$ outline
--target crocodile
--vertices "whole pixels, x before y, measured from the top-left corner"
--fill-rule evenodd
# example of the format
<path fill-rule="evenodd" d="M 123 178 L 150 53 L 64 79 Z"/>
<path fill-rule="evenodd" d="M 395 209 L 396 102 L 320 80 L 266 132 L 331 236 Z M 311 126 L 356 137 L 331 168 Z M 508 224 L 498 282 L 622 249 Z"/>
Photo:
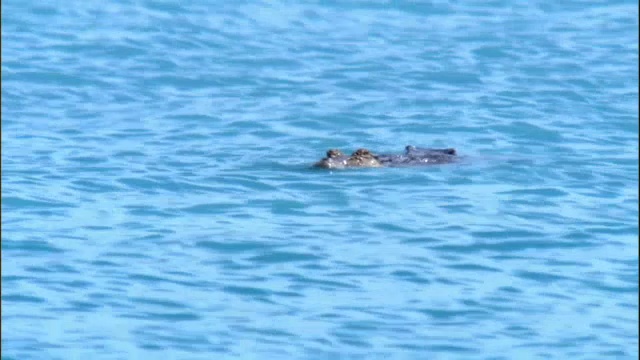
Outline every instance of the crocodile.
<path fill-rule="evenodd" d="M 349 157 L 337 149 L 331 149 L 326 153 L 326 157 L 314 164 L 314 167 L 332 169 L 355 168 L 386 167 L 397 167 L 418 166 L 444 164 L 455 162 L 458 158 L 455 148 L 421 148 L 410 145 L 407 145 L 403 154 L 374 154 L 368 150 L 363 148 L 357 150 Z"/>

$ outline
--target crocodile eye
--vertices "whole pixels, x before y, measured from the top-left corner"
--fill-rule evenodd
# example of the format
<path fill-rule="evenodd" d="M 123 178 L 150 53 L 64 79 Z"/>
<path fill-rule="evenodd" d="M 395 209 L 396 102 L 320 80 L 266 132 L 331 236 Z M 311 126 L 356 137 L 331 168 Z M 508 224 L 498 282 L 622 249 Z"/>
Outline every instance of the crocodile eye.
<path fill-rule="evenodd" d="M 328 158 L 332 158 L 342 156 L 342 154 L 340 150 L 336 149 L 329 149 L 326 154 Z"/>

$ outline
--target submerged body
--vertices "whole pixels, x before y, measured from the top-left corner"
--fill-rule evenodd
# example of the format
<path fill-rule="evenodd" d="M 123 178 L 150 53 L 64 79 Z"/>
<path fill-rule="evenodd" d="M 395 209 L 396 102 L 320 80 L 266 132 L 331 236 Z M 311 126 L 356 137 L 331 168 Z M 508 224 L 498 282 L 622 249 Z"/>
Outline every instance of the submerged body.
<path fill-rule="evenodd" d="M 438 149 L 428 148 L 418 148 L 414 146 L 407 145 L 403 154 L 381 154 L 377 155 L 373 154 L 367 149 L 359 149 L 350 156 L 344 155 L 340 150 L 332 149 L 327 152 L 327 156 L 315 164 L 314 167 L 333 169 L 338 169 L 356 167 L 364 168 L 375 167 L 394 167 L 431 165 L 451 163 L 457 160 L 457 154 L 455 149 L 451 148 Z"/>

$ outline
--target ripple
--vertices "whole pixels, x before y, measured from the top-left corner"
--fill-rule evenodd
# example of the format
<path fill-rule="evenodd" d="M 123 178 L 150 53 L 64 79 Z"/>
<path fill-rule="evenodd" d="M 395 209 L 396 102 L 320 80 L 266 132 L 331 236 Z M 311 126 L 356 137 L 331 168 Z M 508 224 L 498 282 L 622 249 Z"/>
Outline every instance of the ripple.
<path fill-rule="evenodd" d="M 3 197 L 2 199 L 3 205 L 10 207 L 8 209 L 15 208 L 19 209 L 24 208 L 28 209 L 51 208 L 69 208 L 74 207 L 74 204 L 57 201 L 46 199 L 35 200 L 33 199 L 27 199 L 19 197 Z"/>
<path fill-rule="evenodd" d="M 207 1 L 185 3 L 146 1 L 101 4 L 75 1 L 65 8 L 19 1 L 8 4 L 3 20 L 2 187 L 3 358 L 144 358 L 161 354 L 170 358 L 396 358 L 524 358 L 637 357 L 638 78 L 637 9 L 628 2 L 531 2 L 510 7 L 500 3 L 442 3 L 335 1 L 218 3 L 214 12 Z M 323 171 L 308 168 L 331 147 L 351 151 L 362 146 L 382 152 L 401 152 L 406 145 L 456 147 L 464 160 L 457 165 L 418 168 Z"/>

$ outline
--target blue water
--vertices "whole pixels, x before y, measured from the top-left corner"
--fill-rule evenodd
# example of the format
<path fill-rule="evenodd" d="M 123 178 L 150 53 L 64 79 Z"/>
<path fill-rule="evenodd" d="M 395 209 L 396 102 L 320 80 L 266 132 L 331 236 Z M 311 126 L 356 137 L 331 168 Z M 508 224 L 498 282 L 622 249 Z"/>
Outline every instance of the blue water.
<path fill-rule="evenodd" d="M 634 1 L 311 1 L 2 1 L 2 359 L 636 359 L 638 355 L 638 10 Z M 348 152 L 364 146 L 376 152 L 401 152 L 405 145 L 455 147 L 465 160 L 455 165 L 322 172 L 308 167 L 332 147 Z"/>

